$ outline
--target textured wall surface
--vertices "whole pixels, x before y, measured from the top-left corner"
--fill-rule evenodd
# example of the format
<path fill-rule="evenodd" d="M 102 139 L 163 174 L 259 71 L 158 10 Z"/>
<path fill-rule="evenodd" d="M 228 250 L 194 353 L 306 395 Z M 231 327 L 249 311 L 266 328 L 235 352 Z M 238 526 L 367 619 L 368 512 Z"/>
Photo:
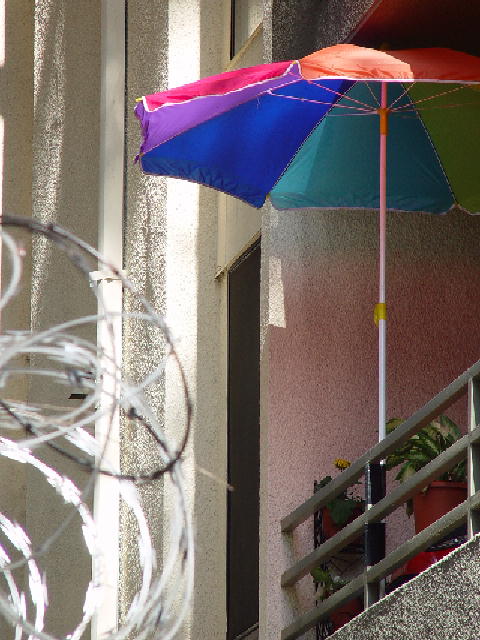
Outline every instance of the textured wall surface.
<path fill-rule="evenodd" d="M 34 106 L 32 198 L 33 215 L 44 222 L 55 221 L 69 229 L 90 243 L 96 244 L 98 208 L 98 132 L 100 49 L 100 4 L 94 0 L 78 3 L 59 0 L 39 0 L 35 5 L 34 58 Z M 32 303 L 32 328 L 39 329 L 96 311 L 96 301 L 76 270 L 49 244 L 37 239 L 33 246 Z M 82 552 L 84 545 L 78 519 L 74 520 L 57 542 L 54 553 L 49 554 L 44 564 L 49 580 L 49 612 L 46 619 L 46 630 L 61 636 L 71 629 L 72 622 L 80 619 L 85 591 L 90 575 L 89 555 Z M 44 539 L 69 511 L 48 485 L 40 482 L 36 472 L 30 469 L 27 473 L 27 526 L 36 546 Z M 64 405 L 68 402 L 69 390 L 49 384 L 44 380 L 30 384 L 30 400 Z M 54 460 L 50 452 L 45 459 L 83 486 L 87 478 L 62 460 Z M 95 342 L 95 326 L 79 332 Z"/>
<path fill-rule="evenodd" d="M 164 179 L 143 175 L 133 160 L 138 151 L 140 136 L 139 124 L 132 111 L 137 96 L 167 88 L 168 13 L 166 2 L 154 1 L 147 3 L 130 0 L 128 4 L 126 122 L 126 172 L 125 177 L 124 264 L 127 273 L 138 289 L 161 314 L 165 312 L 166 185 Z M 146 328 L 143 322 L 131 319 L 125 323 L 123 341 L 125 375 L 133 381 L 140 380 L 150 372 L 164 356 L 163 338 L 152 328 Z M 127 612 L 133 596 L 140 586 L 141 570 L 135 541 L 137 533 L 135 521 L 128 510 L 122 508 L 121 521 L 119 616 L 122 620 Z M 121 432 L 121 464 L 124 471 L 153 468 L 158 462 L 153 443 L 145 433 L 124 419 Z M 162 549 L 163 484 L 161 480 L 141 488 L 142 497 L 156 548 Z M 162 416 L 164 411 L 164 385 L 158 384 L 146 390 L 148 401 L 157 415 Z M 137 310 L 130 296 L 125 296 L 125 308 L 129 311 Z"/>
<path fill-rule="evenodd" d="M 192 610 L 179 637 L 220 639 L 225 637 L 225 549 L 226 501 L 224 480 L 226 475 L 225 382 L 225 331 L 219 323 L 225 312 L 226 285 L 214 280 L 217 260 L 217 194 L 185 182 L 141 175 L 138 167 L 131 164 L 140 142 L 138 123 L 129 110 L 127 130 L 127 212 L 125 234 L 127 272 L 166 317 L 178 340 L 177 347 L 187 374 L 195 410 L 193 427 L 184 469 L 188 485 L 188 497 L 195 521 L 196 535 L 195 590 Z M 128 8 L 128 104 L 133 106 L 135 98 L 143 94 L 193 81 L 208 74 L 219 73 L 225 65 L 228 48 L 229 3 L 209 0 L 154 1 L 147 3 L 130 0 Z M 178 378 L 173 369 L 167 369 L 166 383 L 148 391 L 151 403 L 164 421 L 166 431 L 174 441 L 179 441 L 184 429 L 183 400 Z M 163 346 L 156 336 L 149 334 L 137 323 L 128 323 L 124 337 L 126 373 L 134 378 L 144 374 L 163 353 Z M 144 495 L 146 511 L 156 533 L 155 543 L 161 555 L 170 542 L 164 534 L 172 505 L 168 482 L 148 488 Z M 124 614 L 140 574 L 128 517 L 124 513 L 122 525 L 121 609 Z M 149 441 L 140 440 L 129 425 L 124 425 L 122 444 L 124 469 L 139 462 L 147 468 L 152 463 Z M 202 474 L 199 467 L 213 473 L 220 481 Z"/>
<path fill-rule="evenodd" d="M 13 3 L 2 3 L 6 16 L 1 26 L 4 48 L 0 44 L 0 140 L 3 163 L 1 179 L 1 199 L 3 212 L 31 215 L 32 148 L 31 143 L 33 118 L 33 6 L 29 0 Z M 2 513 L 12 520 L 25 526 L 26 510 L 25 466 L 3 458 L 0 467 L 0 501 Z M 1 312 L 1 329 L 27 329 L 30 324 L 30 290 L 28 276 L 23 280 L 23 291 Z M 27 382 L 24 376 L 15 376 L 3 392 L 5 396 L 26 400 Z M 22 234 L 15 234 L 27 250 L 24 267 L 28 275 L 30 265 L 30 238 Z M 0 638 L 12 637 L 12 629 L 1 618 L 0 623 Z M 9 275 L 8 263 L 4 260 L 2 266 L 2 280 L 7 282 Z M 23 367 L 27 363 L 23 360 L 14 364 Z M 22 589 L 21 576 L 17 574 L 18 583 Z"/>
<path fill-rule="evenodd" d="M 311 495 L 314 480 L 333 472 L 333 460 L 339 456 L 354 460 L 377 439 L 377 334 L 371 315 L 377 292 L 377 220 L 372 212 L 272 212 L 264 229 L 264 277 L 270 284 L 263 317 L 264 325 L 263 363 L 262 402 L 262 528 L 268 539 L 262 554 L 262 584 L 266 591 L 265 638 L 274 638 L 281 625 L 279 604 L 283 602 L 284 622 L 292 612 L 312 604 L 313 587 L 309 576 L 302 580 L 296 588 L 282 593 L 279 585 L 280 573 L 292 557 L 298 558 L 312 549 L 312 522 L 305 523 L 288 540 L 279 534 L 279 520 Z M 442 217 L 390 213 L 388 219 L 387 298 L 389 302 L 388 351 L 388 416 L 407 416 L 479 358 L 478 341 L 480 304 L 476 293 L 480 284 L 479 251 L 480 218 L 456 213 Z M 390 548 L 408 536 L 412 529 L 401 508 L 386 521 Z M 466 426 L 465 404 L 458 404 L 449 414 Z"/>
<path fill-rule="evenodd" d="M 244 252 L 246 247 L 251 243 L 252 239 L 259 234 L 261 227 L 261 211 L 250 206 L 240 200 L 218 192 L 218 223 L 219 227 L 218 240 L 218 256 L 217 260 L 218 268 L 223 268 L 230 264 Z M 261 64 L 264 60 L 263 25 L 261 28 L 257 28 L 243 48 L 227 66 L 228 70 L 237 69 Z"/>
<path fill-rule="evenodd" d="M 264 21 L 265 37 L 264 41 L 265 51 L 265 59 L 274 61 L 287 59 L 300 58 L 315 50 L 316 17 L 319 11 L 318 6 L 318 0 L 265 0 L 264 5 Z"/>
<path fill-rule="evenodd" d="M 370 8 L 376 4 L 376 0 L 265 0 L 264 4 L 265 58 L 272 61 L 300 58 L 320 48 L 346 41 Z"/>
<path fill-rule="evenodd" d="M 330 0 L 326 2 L 320 2 L 317 14 L 315 41 L 317 49 L 343 42 L 348 42 L 357 27 L 368 14 L 373 7 L 378 4 L 378 0 Z M 383 43 L 372 43 L 372 46 L 378 46 Z"/>
<path fill-rule="evenodd" d="M 226 281 L 216 282 L 214 277 L 217 255 L 218 223 L 218 194 L 213 190 L 200 187 L 199 192 L 199 207 L 195 246 L 195 263 L 198 274 L 195 286 L 197 305 L 195 325 L 197 335 L 196 352 L 196 416 L 194 440 L 196 475 L 194 499 L 194 516 L 196 520 L 196 586 L 190 639 L 205 638 L 224 640 L 226 631 L 226 490 L 222 481 L 226 479 L 226 320 L 226 308 L 227 300 Z M 200 4 L 200 77 L 220 72 L 224 69 L 228 58 L 229 32 L 228 22 L 230 3 L 226 0 L 217 1 L 203 0 Z M 197 467 L 206 469 L 219 477 L 220 483 L 202 474 Z"/>
<path fill-rule="evenodd" d="M 417 640 L 421 638 L 433 638 L 437 640 L 477 640 L 479 636 L 480 576 L 480 540 L 478 535 L 474 540 L 451 554 L 431 568 L 390 595 L 334 634 L 335 640 L 369 640 L 373 638 L 381 638 L 385 640 Z"/>

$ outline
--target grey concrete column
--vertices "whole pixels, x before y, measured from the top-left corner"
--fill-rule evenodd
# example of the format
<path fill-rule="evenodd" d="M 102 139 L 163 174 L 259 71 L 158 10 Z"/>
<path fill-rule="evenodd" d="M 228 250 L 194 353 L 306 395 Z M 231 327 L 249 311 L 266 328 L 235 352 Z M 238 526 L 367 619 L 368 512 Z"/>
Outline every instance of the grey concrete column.
<path fill-rule="evenodd" d="M 31 143 L 33 119 L 33 6 L 30 0 L 22 0 L 14 3 L 1 0 L 0 7 L 0 192 L 2 213 L 15 213 L 29 216 L 31 211 L 32 147 Z M 2 514 L 25 528 L 26 522 L 26 481 L 25 466 L 2 457 L 0 461 L 0 501 Z M 28 234 L 14 233 L 26 251 L 23 268 L 22 290 L 1 313 L 1 331 L 15 329 L 28 330 L 30 323 L 30 239 Z M 14 376 L 2 390 L 2 396 L 22 401 L 27 399 L 27 380 L 25 376 Z M 14 633 L 12 627 L 0 618 L 0 638 L 11 638 Z M 9 264 L 5 254 L 2 263 L 2 288 L 9 279 Z M 14 577 L 20 590 L 24 590 L 24 570 L 14 571 Z M 27 363 L 25 357 L 10 364 L 23 368 Z M 16 437 L 9 433 L 2 433 L 6 437 Z M 3 537 L 2 546 L 6 542 Z"/>
<path fill-rule="evenodd" d="M 34 104 L 32 202 L 33 215 L 45 222 L 56 221 L 92 244 L 97 242 L 98 192 L 99 93 L 100 63 L 100 4 L 95 0 L 85 0 L 80 3 L 63 0 L 36 0 L 34 4 Z M 72 265 L 49 244 L 36 239 L 33 244 L 32 300 L 31 322 L 34 329 L 42 329 L 69 319 L 96 312 L 95 299 Z M 46 629 L 53 634 L 64 635 L 81 619 L 85 590 L 91 574 L 89 556 L 86 552 L 77 516 L 48 554 L 42 558 L 41 565 L 47 574 L 49 593 L 49 611 L 46 618 Z M 69 511 L 36 471 L 27 470 L 27 528 L 36 546 L 43 542 Z M 34 402 L 48 402 L 65 406 L 68 402 L 68 391 L 36 379 L 30 386 L 29 397 Z M 82 487 L 86 481 L 86 475 L 57 456 L 39 450 L 39 455 Z M 95 342 L 95 327 L 90 327 L 80 334 Z"/>
<path fill-rule="evenodd" d="M 140 145 L 140 128 L 133 112 L 136 97 L 166 88 L 168 40 L 167 36 L 168 20 L 167 4 L 161 0 L 151 0 L 147 3 L 136 0 L 128 0 L 126 23 L 126 149 L 124 243 L 124 266 L 129 278 L 134 282 L 140 293 L 150 300 L 161 314 L 165 309 L 165 244 L 166 188 L 164 179 L 143 175 L 134 161 Z M 164 356 L 164 342 L 160 334 L 137 320 L 127 320 L 124 325 L 123 346 L 123 366 L 126 378 L 135 381 L 141 381 Z M 119 617 L 122 622 L 141 583 L 141 569 L 136 545 L 137 531 L 136 520 L 123 504 L 121 509 L 120 538 Z M 121 467 L 124 472 L 153 469 L 159 462 L 154 443 L 144 432 L 125 419 L 121 427 Z M 161 549 L 163 534 L 163 481 L 159 481 L 139 488 L 155 549 Z M 164 412 L 164 383 L 145 390 L 150 405 L 161 420 Z M 139 310 L 130 296 L 126 294 L 124 303 L 126 312 Z"/>

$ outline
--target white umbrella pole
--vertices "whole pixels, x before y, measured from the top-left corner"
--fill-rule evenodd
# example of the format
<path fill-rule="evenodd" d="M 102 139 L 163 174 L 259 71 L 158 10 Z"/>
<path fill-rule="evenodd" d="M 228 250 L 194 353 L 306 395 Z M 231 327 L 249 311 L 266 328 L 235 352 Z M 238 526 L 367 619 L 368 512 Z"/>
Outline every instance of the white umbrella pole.
<path fill-rule="evenodd" d="M 381 82 L 381 108 L 379 109 L 380 123 L 380 204 L 379 231 L 379 244 L 380 248 L 379 263 L 379 300 L 375 310 L 375 315 L 379 333 L 379 388 L 378 425 L 379 441 L 384 440 L 386 433 L 386 275 L 385 271 L 386 259 L 386 176 L 387 160 L 386 156 L 387 148 L 388 122 L 387 95 L 387 82 Z"/>
<path fill-rule="evenodd" d="M 381 82 L 381 105 L 378 110 L 380 125 L 380 185 L 379 190 L 380 198 L 379 235 L 380 254 L 379 259 L 379 298 L 375 308 L 375 319 L 379 332 L 379 368 L 378 425 L 379 441 L 384 440 L 386 433 L 386 287 L 385 261 L 386 253 L 386 160 L 388 125 L 387 92 L 387 82 Z M 371 522 L 367 524 L 365 534 L 365 566 L 373 566 L 385 557 L 385 521 L 380 522 Z M 366 510 L 370 509 L 385 496 L 385 466 L 381 462 L 367 465 L 365 478 L 366 500 Z M 365 608 L 369 606 L 380 599 L 384 592 L 384 580 L 368 584 L 364 592 Z"/>

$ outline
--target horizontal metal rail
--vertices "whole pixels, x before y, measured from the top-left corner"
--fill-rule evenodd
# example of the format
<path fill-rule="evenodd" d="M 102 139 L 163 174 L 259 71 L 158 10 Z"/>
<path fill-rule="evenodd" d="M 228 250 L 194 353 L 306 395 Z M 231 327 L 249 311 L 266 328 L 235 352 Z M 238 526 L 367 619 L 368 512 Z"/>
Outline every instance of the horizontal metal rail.
<path fill-rule="evenodd" d="M 455 529 L 465 521 L 469 505 L 468 499 L 440 519 L 403 544 L 383 560 L 360 575 L 319 605 L 296 619 L 293 623 L 283 630 L 280 640 L 295 640 L 313 626 L 325 618 L 338 607 L 354 597 L 361 595 L 364 588 L 365 582 L 370 583 L 377 581 L 392 573 L 396 568 L 400 567 L 435 540 Z M 470 509 L 480 510 L 480 491 L 470 500 Z"/>
<path fill-rule="evenodd" d="M 449 406 L 466 393 L 469 380 L 480 375 L 480 361 L 478 361 L 419 410 L 406 420 L 382 441 L 377 444 L 355 461 L 352 465 L 325 487 L 317 492 L 287 516 L 281 520 L 281 529 L 284 534 L 292 531 L 322 507 L 355 483 L 363 474 L 366 465 L 371 462 L 377 462 L 392 453 L 402 444 L 441 413 Z"/>
<path fill-rule="evenodd" d="M 363 533 L 364 525 L 368 523 L 380 521 L 429 484 L 433 480 L 449 469 L 466 456 L 467 447 L 471 442 L 480 442 L 480 426 L 471 433 L 466 435 L 406 481 L 398 486 L 384 498 L 345 527 L 337 534 L 318 547 L 312 552 L 283 573 L 281 580 L 282 587 L 292 586 L 296 582 Z"/>
<path fill-rule="evenodd" d="M 357 460 L 348 469 L 282 520 L 281 524 L 282 532 L 289 533 L 310 516 L 352 485 L 363 475 L 366 465 L 385 458 L 469 390 L 469 432 L 441 454 L 336 534 L 285 571 L 281 578 L 282 587 L 291 587 L 299 580 L 363 534 L 365 525 L 383 520 L 388 515 L 461 460 L 468 458 L 468 499 L 373 566 L 365 568 L 364 572 L 326 600 L 298 618 L 282 631 L 281 640 L 295 640 L 342 604 L 363 592 L 367 603 L 372 601 L 368 598 L 369 586 L 376 584 L 433 542 L 446 535 L 467 520 L 469 538 L 480 531 L 480 360 L 459 377 L 382 441 L 376 445 Z"/>
<path fill-rule="evenodd" d="M 363 575 L 360 575 L 313 609 L 299 617 L 290 625 L 283 630 L 281 636 L 281 640 L 294 640 L 310 629 L 318 622 L 325 618 L 333 611 L 346 602 L 357 596 L 360 596 L 364 588 L 364 580 Z"/>

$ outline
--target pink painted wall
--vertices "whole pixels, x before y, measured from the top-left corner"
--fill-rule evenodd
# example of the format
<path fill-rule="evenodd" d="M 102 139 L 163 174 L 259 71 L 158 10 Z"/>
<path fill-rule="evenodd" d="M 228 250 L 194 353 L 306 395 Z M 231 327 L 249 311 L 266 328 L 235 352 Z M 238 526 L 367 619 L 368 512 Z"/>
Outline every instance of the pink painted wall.
<path fill-rule="evenodd" d="M 261 580 L 268 586 L 262 608 L 265 638 L 278 638 L 279 628 L 291 620 L 292 612 L 312 602 L 312 581 L 308 576 L 294 589 L 282 593 L 278 578 L 290 561 L 312 550 L 312 522 L 305 523 L 289 540 L 279 533 L 279 520 L 311 495 L 314 480 L 334 471 L 332 463 L 337 456 L 353 460 L 377 441 L 377 335 L 372 313 L 377 294 L 377 217 L 369 212 L 305 212 L 271 213 L 263 237 L 264 343 L 262 353 L 262 417 Z M 407 417 L 480 357 L 480 218 L 457 213 L 442 217 L 391 213 L 388 217 L 387 295 L 388 305 L 388 416 Z M 390 549 L 410 535 L 412 526 L 400 509 L 387 522 Z M 466 423 L 466 404 L 459 402 L 449 414 L 459 422 Z M 277 281 L 267 281 L 267 274 L 274 262 Z M 283 316 L 277 312 L 283 303 Z"/>

